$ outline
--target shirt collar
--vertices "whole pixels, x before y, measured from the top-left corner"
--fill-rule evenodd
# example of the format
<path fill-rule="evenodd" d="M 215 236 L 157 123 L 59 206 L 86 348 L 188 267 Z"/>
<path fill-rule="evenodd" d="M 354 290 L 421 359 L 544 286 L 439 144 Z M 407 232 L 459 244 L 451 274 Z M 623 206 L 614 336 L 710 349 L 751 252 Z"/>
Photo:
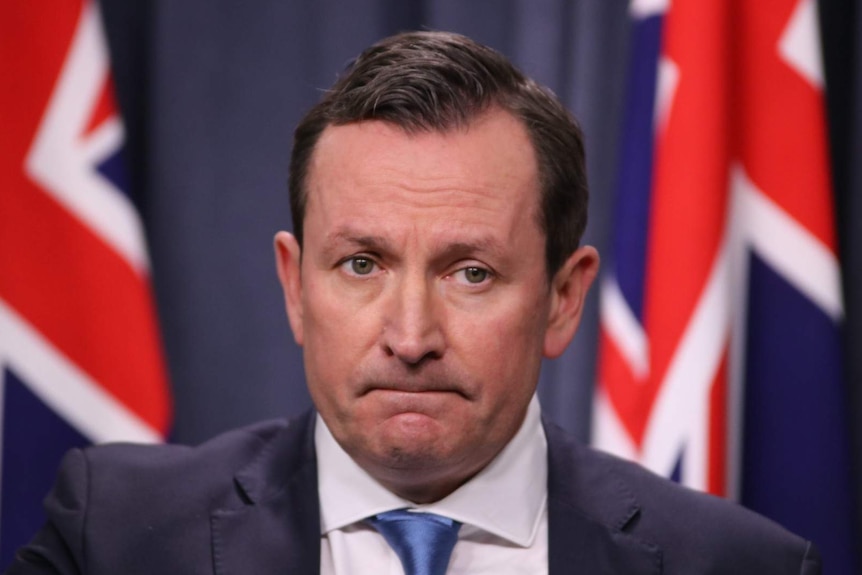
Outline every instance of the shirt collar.
<path fill-rule="evenodd" d="M 444 499 L 428 505 L 417 505 L 390 492 L 359 467 L 335 440 L 318 413 L 315 431 L 315 443 L 318 465 L 318 488 L 320 497 L 322 534 L 345 527 L 375 514 L 394 509 L 407 507 L 444 515 L 494 534 L 520 546 L 529 547 L 533 542 L 545 509 L 547 492 L 547 442 L 542 425 L 538 400 L 534 395 L 528 407 L 526 416 L 517 433 L 491 463 L 470 480 Z"/>

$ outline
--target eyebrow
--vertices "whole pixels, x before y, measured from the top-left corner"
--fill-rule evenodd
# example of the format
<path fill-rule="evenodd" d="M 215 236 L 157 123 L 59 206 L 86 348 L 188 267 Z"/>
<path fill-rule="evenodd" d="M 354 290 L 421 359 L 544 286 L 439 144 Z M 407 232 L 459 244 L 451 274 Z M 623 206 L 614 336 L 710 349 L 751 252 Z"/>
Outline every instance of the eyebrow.
<path fill-rule="evenodd" d="M 497 243 L 488 238 L 479 238 L 469 241 L 458 241 L 446 244 L 442 252 L 442 256 L 455 257 L 465 256 L 473 254 L 489 254 L 496 257 L 500 257 L 500 247 Z"/>
<path fill-rule="evenodd" d="M 338 256 L 346 244 L 354 248 L 386 255 L 395 253 L 396 249 L 392 241 L 382 236 L 376 235 L 363 234 L 349 228 L 343 228 L 332 233 L 327 236 L 322 249 L 323 256 L 330 258 Z M 451 242 L 443 240 L 438 243 L 438 250 L 434 260 L 442 260 L 473 256 L 488 255 L 496 260 L 503 259 L 503 251 L 497 241 L 489 237 L 479 237 L 466 240 L 459 240 Z"/>
<path fill-rule="evenodd" d="M 341 229 L 332 233 L 327 236 L 322 249 L 323 254 L 327 257 L 332 257 L 346 244 L 366 250 L 387 253 L 390 249 L 391 243 L 385 238 L 381 236 L 359 234 L 349 229 Z"/>

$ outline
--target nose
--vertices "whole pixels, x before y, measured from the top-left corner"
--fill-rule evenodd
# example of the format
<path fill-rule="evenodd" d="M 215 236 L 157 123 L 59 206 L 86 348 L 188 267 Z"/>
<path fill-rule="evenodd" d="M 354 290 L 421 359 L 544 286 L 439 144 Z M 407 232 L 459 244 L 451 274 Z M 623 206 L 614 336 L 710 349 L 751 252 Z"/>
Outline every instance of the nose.
<path fill-rule="evenodd" d="M 431 280 L 418 274 L 404 278 L 393 287 L 386 305 L 382 336 L 382 344 L 385 352 L 411 366 L 417 366 L 429 360 L 442 358 L 445 347 L 445 336 L 443 328 L 444 310 Z"/>

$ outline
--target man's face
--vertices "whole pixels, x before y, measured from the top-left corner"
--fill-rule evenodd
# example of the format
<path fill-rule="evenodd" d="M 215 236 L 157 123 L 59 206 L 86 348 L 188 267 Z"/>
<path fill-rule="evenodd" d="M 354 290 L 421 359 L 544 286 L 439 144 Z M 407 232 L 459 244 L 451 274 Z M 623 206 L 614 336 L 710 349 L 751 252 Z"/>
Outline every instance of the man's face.
<path fill-rule="evenodd" d="M 301 263 L 295 238 L 282 231 L 276 238 L 278 264 L 294 336 L 303 349 L 307 382 L 316 407 L 338 442 L 361 466 L 391 490 L 416 502 L 445 496 L 487 464 L 518 430 L 537 382 L 542 355 L 559 355 L 573 335 L 584 295 L 598 263 L 593 248 L 579 249 L 549 285 L 545 264 L 545 237 L 538 224 L 539 189 L 536 159 L 526 131 L 512 115 L 494 109 L 461 131 L 411 134 L 378 120 L 326 128 L 318 141 L 310 166 Z"/>

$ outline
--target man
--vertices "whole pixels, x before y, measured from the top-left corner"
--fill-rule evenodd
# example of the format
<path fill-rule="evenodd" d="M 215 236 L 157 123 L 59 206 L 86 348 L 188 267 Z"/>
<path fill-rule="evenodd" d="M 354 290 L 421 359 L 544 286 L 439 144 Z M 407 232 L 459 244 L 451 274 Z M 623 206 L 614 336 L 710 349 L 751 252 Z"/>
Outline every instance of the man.
<path fill-rule="evenodd" d="M 295 233 L 279 232 L 275 239 L 277 267 L 295 340 L 303 347 L 307 381 L 317 412 L 290 423 L 269 423 L 231 432 L 197 448 L 114 445 L 70 453 L 64 462 L 57 485 L 46 501 L 49 523 L 21 553 L 9 573 L 324 573 L 328 574 L 391 573 L 406 573 L 819 573 L 819 556 L 811 544 L 728 502 L 686 490 L 634 466 L 584 448 L 542 420 L 534 394 L 542 358 L 559 356 L 575 334 L 586 293 L 599 268 L 596 250 L 578 245 L 586 221 L 586 185 L 581 131 L 556 98 L 517 71 L 502 56 L 463 37 L 444 33 L 412 33 L 392 37 L 368 49 L 302 121 L 296 132 L 289 182 Z M 420 525 L 436 537 L 434 547 L 423 546 L 402 533 Z M 434 563 L 436 571 L 414 571 L 413 561 Z"/>

